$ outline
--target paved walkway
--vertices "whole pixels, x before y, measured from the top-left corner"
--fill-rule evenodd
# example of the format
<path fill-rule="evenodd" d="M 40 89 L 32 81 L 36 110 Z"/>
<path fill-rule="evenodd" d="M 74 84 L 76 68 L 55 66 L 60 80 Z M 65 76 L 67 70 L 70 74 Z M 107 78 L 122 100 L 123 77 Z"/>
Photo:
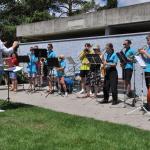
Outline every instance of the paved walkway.
<path fill-rule="evenodd" d="M 22 88 L 21 86 L 19 87 L 20 91 L 16 93 L 10 92 L 10 95 L 11 101 L 15 102 L 19 102 L 27 104 L 29 104 L 46 108 L 60 112 L 64 112 L 69 114 L 73 114 L 81 116 L 84 116 L 97 119 L 98 120 L 108 121 L 111 122 L 130 125 L 135 127 L 143 129 L 150 130 L 150 115 L 148 114 L 144 114 L 143 116 L 143 111 L 138 110 L 131 114 L 127 115 L 125 114 L 131 111 L 136 108 L 128 105 L 126 105 L 126 108 L 123 108 L 124 105 L 122 101 L 117 105 L 112 107 L 111 103 L 107 104 L 100 104 L 98 101 L 102 100 L 100 98 L 96 100 L 96 99 L 89 98 L 85 99 L 81 98 L 76 98 L 81 95 L 73 94 L 72 94 L 67 97 L 57 96 L 56 94 L 50 95 L 46 98 L 45 95 L 44 91 L 40 91 L 32 94 L 21 90 Z M 7 98 L 7 91 L 5 86 L 0 86 L 0 98 L 5 99 Z M 119 99 L 123 99 L 123 95 L 119 95 Z M 136 107 L 140 106 L 140 100 L 136 105 Z M 129 99 L 127 102 L 131 102 Z"/>

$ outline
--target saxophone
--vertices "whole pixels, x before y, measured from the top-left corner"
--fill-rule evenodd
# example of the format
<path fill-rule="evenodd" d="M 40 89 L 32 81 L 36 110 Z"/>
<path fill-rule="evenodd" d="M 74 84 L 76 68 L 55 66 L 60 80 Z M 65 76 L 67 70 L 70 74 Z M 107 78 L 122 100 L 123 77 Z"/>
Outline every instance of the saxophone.
<path fill-rule="evenodd" d="M 42 57 L 40 60 L 40 75 L 44 76 L 44 68 L 45 58 Z"/>
<path fill-rule="evenodd" d="M 104 64 L 102 64 L 101 69 L 101 73 L 104 78 L 106 74 L 106 68 Z M 104 59 L 104 55 L 106 52 L 105 48 L 103 52 L 102 51 L 102 55 L 101 58 L 103 62 Z"/>

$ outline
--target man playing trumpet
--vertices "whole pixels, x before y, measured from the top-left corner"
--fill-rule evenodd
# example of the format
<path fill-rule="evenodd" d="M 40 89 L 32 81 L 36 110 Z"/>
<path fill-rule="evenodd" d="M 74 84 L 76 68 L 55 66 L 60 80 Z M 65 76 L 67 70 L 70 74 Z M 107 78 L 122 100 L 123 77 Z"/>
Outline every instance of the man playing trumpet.
<path fill-rule="evenodd" d="M 88 54 L 93 54 L 94 53 L 93 50 L 91 50 L 92 47 L 90 43 L 86 43 L 85 46 L 84 50 L 81 51 L 80 56 L 81 63 L 80 70 L 81 84 L 81 91 L 79 92 L 80 94 L 84 93 L 85 89 L 85 81 L 88 74 L 90 70 L 90 64 L 86 56 Z"/>

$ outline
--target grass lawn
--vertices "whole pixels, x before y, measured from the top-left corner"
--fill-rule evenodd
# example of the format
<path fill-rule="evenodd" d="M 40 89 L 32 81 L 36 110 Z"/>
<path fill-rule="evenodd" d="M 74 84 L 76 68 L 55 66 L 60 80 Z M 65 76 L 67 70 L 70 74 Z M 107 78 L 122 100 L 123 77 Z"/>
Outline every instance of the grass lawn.
<path fill-rule="evenodd" d="M 134 128 L 124 125 L 119 125 L 111 123 L 99 121 L 92 119 L 70 115 L 56 112 L 28 105 L 18 104 L 6 105 L 2 106 L 0 101 L 1 108 L 7 109 L 4 113 L 0 113 L 0 150 L 146 150 L 150 149 L 150 132 Z"/>

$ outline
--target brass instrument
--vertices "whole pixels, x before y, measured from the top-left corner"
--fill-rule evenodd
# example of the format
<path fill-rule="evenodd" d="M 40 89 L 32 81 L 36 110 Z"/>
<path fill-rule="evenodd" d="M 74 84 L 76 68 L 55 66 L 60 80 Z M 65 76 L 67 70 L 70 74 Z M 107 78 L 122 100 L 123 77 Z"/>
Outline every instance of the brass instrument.
<path fill-rule="evenodd" d="M 39 62 L 40 64 L 39 68 L 40 66 L 39 71 L 40 69 L 40 75 L 44 76 L 44 67 L 46 59 L 42 57 L 41 59 L 40 57 L 40 62 Z"/>
<path fill-rule="evenodd" d="M 135 56 L 141 55 L 141 50 L 146 50 L 147 49 L 147 45 L 145 45 L 141 48 L 139 48 L 135 54 L 127 57 L 127 59 L 129 59 L 134 62 L 135 62 L 134 57 Z M 143 54 L 144 57 L 148 57 L 146 56 Z"/>
<path fill-rule="evenodd" d="M 106 75 L 106 65 L 105 67 L 104 62 L 101 67 L 101 73 L 103 77 Z M 101 56 L 102 61 L 104 61 L 104 56 L 106 52 L 106 49 L 104 49 Z"/>
<path fill-rule="evenodd" d="M 137 50 L 139 51 L 135 54 L 136 56 L 141 54 L 140 50 L 141 52 L 141 50 L 145 50 L 149 47 L 146 45 L 145 45 L 141 48 Z M 145 54 L 144 57 L 146 57 Z"/>

